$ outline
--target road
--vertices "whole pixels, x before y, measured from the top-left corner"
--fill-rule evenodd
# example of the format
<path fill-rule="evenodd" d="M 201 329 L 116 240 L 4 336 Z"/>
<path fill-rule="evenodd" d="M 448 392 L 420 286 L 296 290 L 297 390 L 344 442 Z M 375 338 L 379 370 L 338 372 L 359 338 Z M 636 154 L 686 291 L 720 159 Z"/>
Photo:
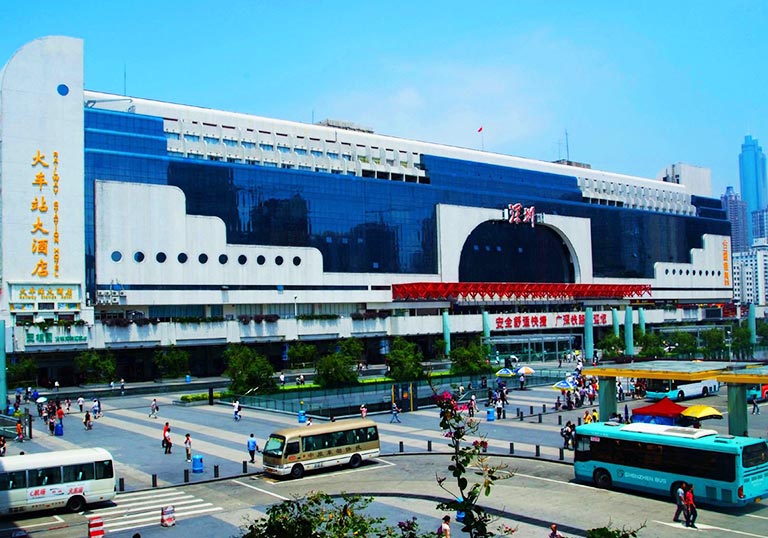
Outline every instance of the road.
<path fill-rule="evenodd" d="M 82 430 L 78 414 L 66 418 L 64 437 L 37 436 L 29 443 L 9 447 L 9 455 L 22 449 L 33 452 L 102 445 L 116 457 L 118 475 L 125 480 L 126 492 L 119 495 L 114 506 L 93 509 L 105 519 L 108 536 L 131 536 L 138 530 L 145 536 L 174 535 L 194 529 L 195 535 L 234 536 L 244 517 L 258 517 L 272 502 L 311 490 L 359 492 L 377 497 L 369 510 L 395 523 L 409 514 L 417 515 L 427 529 L 439 520 L 435 499 L 447 496 L 434 482 L 435 473 L 445 474 L 448 461 L 446 442 L 438 428 L 437 410 L 427 409 L 401 414 L 403 424 L 391 424 L 389 414 L 371 416 L 380 426 L 383 456 L 379 463 L 353 471 L 342 470 L 311 475 L 299 481 L 277 481 L 261 477 L 259 461 L 243 474 L 242 461 L 246 459 L 245 442 L 252 431 L 261 442 L 275 429 L 296 424 L 296 417 L 247 409 L 243 421 L 233 422 L 229 405 L 181 407 L 170 404 L 178 395 L 160 396 L 161 416 L 158 420 L 147 417 L 151 396 L 104 399 L 105 414 L 91 431 Z M 630 527 L 649 524 L 642 536 L 676 536 L 689 531 L 669 522 L 673 507 L 664 499 L 630 493 L 602 491 L 572 483 L 571 453 L 565 452 L 565 463 L 559 463 L 559 421 L 576 420 L 582 412 L 550 413 L 537 417 L 543 403 L 550 407 L 556 393 L 546 388 L 513 392 L 506 420 L 487 422 L 483 412 L 479 431 L 489 438 L 489 453 L 517 470 L 516 477 L 499 483 L 487 505 L 503 515 L 503 521 L 521 526 L 519 536 L 539 536 L 550 522 L 557 521 L 569 536 L 585 536 L 585 529 L 612 521 Z M 768 538 L 768 514 L 762 505 L 738 512 L 700 511 L 700 528 L 718 536 L 745 536 Z M 17 528 L 51 537 L 86 536 L 84 515 L 59 513 L 0 521 L 0 537 Z M 192 435 L 194 453 L 204 456 L 205 472 L 190 474 L 191 484 L 183 484 L 184 470 L 189 468 L 180 445 L 185 432 Z M 163 422 L 170 421 L 176 444 L 173 455 L 163 456 L 160 441 Z M 175 505 L 178 525 L 172 529 L 159 528 L 161 506 Z M 768 424 L 768 413 L 750 418 L 751 435 L 758 437 Z M 725 393 L 696 401 L 726 410 Z M 518 407 L 528 414 L 532 405 L 536 413 L 521 420 L 513 417 Z M 710 421 L 706 426 L 725 431 L 728 421 Z M 212 483 L 214 464 L 226 479 Z M 152 474 L 157 475 L 159 489 L 150 489 Z M 514 444 L 515 457 L 509 459 L 510 443 Z M 532 458 L 539 444 L 541 459 Z M 630 408 L 648 403 L 628 402 Z M 429 442 L 434 453 L 426 453 Z"/>

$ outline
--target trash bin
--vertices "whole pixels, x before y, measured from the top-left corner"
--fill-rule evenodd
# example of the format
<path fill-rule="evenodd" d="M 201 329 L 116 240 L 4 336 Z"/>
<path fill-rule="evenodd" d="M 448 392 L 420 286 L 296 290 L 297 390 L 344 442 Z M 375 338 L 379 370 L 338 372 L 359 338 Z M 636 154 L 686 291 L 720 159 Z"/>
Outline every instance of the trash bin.
<path fill-rule="evenodd" d="M 191 377 L 188 373 L 185 377 L 185 381 L 186 383 L 190 383 L 191 381 Z"/>
<path fill-rule="evenodd" d="M 203 473 L 204 469 L 203 459 L 202 455 L 194 455 L 192 458 L 192 473 Z"/>
<path fill-rule="evenodd" d="M 306 413 L 304 410 L 300 410 L 298 413 L 298 423 L 306 423 Z"/>
<path fill-rule="evenodd" d="M 63 436 L 63 424 L 59 423 L 58 422 L 55 426 L 54 433 L 55 436 Z"/>
<path fill-rule="evenodd" d="M 495 409 L 492 407 L 490 407 L 486 409 L 487 417 L 487 422 L 491 422 L 495 421 Z"/>

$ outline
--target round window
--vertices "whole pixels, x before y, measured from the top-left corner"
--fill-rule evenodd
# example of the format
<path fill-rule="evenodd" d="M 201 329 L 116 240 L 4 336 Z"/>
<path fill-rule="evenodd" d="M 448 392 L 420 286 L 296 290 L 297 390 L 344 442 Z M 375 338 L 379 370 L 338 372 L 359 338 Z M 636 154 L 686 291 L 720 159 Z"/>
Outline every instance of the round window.
<path fill-rule="evenodd" d="M 283 264 L 283 260 L 284 261 L 282 256 L 277 256 L 275 259 L 275 264 L 279 266 L 280 266 Z"/>
<path fill-rule="evenodd" d="M 200 264 L 204 264 L 207 263 L 208 259 L 208 256 L 205 254 L 201 254 L 198 256 L 198 260 Z"/>
<path fill-rule="evenodd" d="M 228 256 L 224 254 L 221 254 L 218 258 L 219 263 L 223 265 L 227 263 L 228 261 Z"/>
<path fill-rule="evenodd" d="M 121 261 L 122 259 L 122 253 L 118 251 L 114 251 L 111 253 L 111 257 L 112 261 L 117 262 Z"/>
<path fill-rule="evenodd" d="M 294 266 L 299 266 L 301 263 L 301 258 L 297 256 L 293 258 L 293 262 Z"/>
<path fill-rule="evenodd" d="M 257 263 L 260 265 L 264 265 L 266 260 L 264 256 L 263 255 L 259 255 L 257 258 Z"/>
<path fill-rule="evenodd" d="M 238 263 L 241 265 L 245 265 L 247 262 L 247 257 L 244 255 L 240 255 L 238 258 Z"/>
<path fill-rule="evenodd" d="M 186 263 L 188 260 L 188 255 L 185 253 L 180 253 L 177 258 L 178 262 L 182 264 Z"/>
<path fill-rule="evenodd" d="M 144 261 L 145 257 L 144 253 L 139 251 L 136 251 L 134 255 L 134 260 L 138 263 L 140 263 Z"/>
<path fill-rule="evenodd" d="M 160 252 L 156 254 L 156 261 L 159 263 L 163 263 L 166 261 L 167 257 L 165 253 L 164 252 Z"/>

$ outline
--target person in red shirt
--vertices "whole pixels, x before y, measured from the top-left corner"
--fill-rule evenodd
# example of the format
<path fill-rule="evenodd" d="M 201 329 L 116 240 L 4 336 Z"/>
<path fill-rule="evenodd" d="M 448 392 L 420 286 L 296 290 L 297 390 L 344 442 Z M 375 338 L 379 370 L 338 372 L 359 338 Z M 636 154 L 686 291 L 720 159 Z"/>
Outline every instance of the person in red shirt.
<path fill-rule="evenodd" d="M 697 511 L 694 498 L 694 486 L 691 484 L 689 484 L 685 495 L 686 517 L 686 527 L 697 528 L 695 524 L 697 517 Z"/>
<path fill-rule="evenodd" d="M 65 414 L 63 408 L 60 406 L 59 406 L 56 412 L 56 416 L 59 421 L 60 424 L 63 424 L 63 419 Z"/>

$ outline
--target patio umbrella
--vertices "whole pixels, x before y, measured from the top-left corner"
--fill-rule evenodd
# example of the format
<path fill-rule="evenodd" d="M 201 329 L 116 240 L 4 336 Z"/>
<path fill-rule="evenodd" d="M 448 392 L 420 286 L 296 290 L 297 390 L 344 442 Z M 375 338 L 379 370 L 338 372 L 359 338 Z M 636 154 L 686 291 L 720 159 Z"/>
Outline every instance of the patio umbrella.
<path fill-rule="evenodd" d="M 513 377 L 515 376 L 515 372 L 508 368 L 503 368 L 496 372 L 496 377 Z"/>
<path fill-rule="evenodd" d="M 683 411 L 682 411 L 681 415 L 699 420 L 714 418 L 718 419 L 722 419 L 723 417 L 722 413 L 713 407 L 705 405 L 698 404 L 690 406 Z"/>
<path fill-rule="evenodd" d="M 567 380 L 562 380 L 552 385 L 552 389 L 560 391 L 566 390 L 567 391 L 574 390 L 578 387 L 569 379 L 565 379 Z"/>
<path fill-rule="evenodd" d="M 42 396 L 36 399 L 36 403 L 43 403 L 48 401 L 47 397 Z"/>
<path fill-rule="evenodd" d="M 531 375 L 535 373 L 534 369 L 528 366 L 522 366 L 516 370 L 516 374 L 519 375 Z"/>

